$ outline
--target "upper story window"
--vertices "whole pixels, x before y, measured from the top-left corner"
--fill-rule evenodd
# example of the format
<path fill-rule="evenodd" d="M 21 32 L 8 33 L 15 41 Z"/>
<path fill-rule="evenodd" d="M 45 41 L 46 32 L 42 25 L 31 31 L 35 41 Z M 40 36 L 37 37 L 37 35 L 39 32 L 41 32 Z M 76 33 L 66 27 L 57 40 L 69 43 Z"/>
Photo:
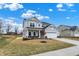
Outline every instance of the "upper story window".
<path fill-rule="evenodd" d="M 38 22 L 38 27 L 42 27 L 43 26 L 39 23 Z"/>
<path fill-rule="evenodd" d="M 34 23 L 30 23 L 30 27 L 35 27 L 35 24 Z"/>
<path fill-rule="evenodd" d="M 37 25 L 40 27 L 40 24 Z"/>

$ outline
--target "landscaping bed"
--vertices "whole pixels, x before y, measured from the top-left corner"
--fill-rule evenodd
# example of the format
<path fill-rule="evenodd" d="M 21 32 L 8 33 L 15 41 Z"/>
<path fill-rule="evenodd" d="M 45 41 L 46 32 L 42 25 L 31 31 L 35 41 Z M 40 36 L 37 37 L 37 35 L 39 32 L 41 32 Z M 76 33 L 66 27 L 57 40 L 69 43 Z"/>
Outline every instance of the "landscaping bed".
<path fill-rule="evenodd" d="M 65 38 L 73 40 L 75 40 L 79 41 L 79 37 L 65 37 Z"/>
<path fill-rule="evenodd" d="M 49 51 L 52 51 L 65 48 L 69 47 L 74 46 L 73 44 L 65 43 L 60 41 L 54 40 L 48 40 L 42 39 L 43 40 L 38 39 L 40 40 L 37 39 L 33 40 L 29 40 L 23 41 L 22 38 L 17 39 L 16 37 L 14 40 L 11 40 L 11 38 L 7 40 L 5 37 L 5 39 L 1 38 L 3 39 L 0 38 L 0 42 L 5 42 L 3 43 L 4 44 L 0 43 L 0 55 L 9 56 L 25 56 L 37 54 Z M 9 42 L 9 40 L 10 40 L 10 41 Z M 2 45 L 1 46 L 1 44 L 2 44 Z"/>

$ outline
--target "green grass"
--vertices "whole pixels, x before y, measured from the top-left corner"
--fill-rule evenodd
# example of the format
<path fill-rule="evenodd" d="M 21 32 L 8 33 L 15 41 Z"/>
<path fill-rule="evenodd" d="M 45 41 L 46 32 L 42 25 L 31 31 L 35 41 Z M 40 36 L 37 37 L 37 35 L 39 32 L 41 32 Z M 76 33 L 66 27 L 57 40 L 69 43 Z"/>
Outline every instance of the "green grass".
<path fill-rule="evenodd" d="M 37 54 L 45 52 L 50 51 L 56 50 L 69 47 L 74 46 L 74 45 L 66 43 L 60 41 L 54 40 L 29 40 L 23 41 L 22 38 L 17 39 L 5 38 L 4 40 L 4 36 L 3 38 L 0 38 L 0 55 L 5 55 L 9 56 L 7 55 L 12 56 L 24 56 Z M 41 41 L 45 41 L 48 43 L 41 43 Z M 11 36 L 10 35 L 10 37 L 11 37 Z M 4 43 L 1 43 L 2 42 Z"/>

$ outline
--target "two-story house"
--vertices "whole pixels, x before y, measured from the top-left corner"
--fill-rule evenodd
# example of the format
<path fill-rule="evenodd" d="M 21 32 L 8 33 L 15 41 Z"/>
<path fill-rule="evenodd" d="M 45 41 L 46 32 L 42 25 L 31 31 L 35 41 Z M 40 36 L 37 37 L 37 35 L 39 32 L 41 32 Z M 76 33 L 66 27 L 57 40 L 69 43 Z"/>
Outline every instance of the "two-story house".
<path fill-rule="evenodd" d="M 23 25 L 23 38 L 46 38 L 44 37 L 49 38 L 57 37 L 57 31 L 55 26 L 51 24 L 44 22 L 39 21 L 36 17 L 31 17 L 33 18 L 25 19 L 24 18 Z"/>
<path fill-rule="evenodd" d="M 59 27 L 58 25 L 59 37 L 79 37 L 79 27 L 77 26 L 72 26 L 64 25 L 60 25 Z"/>

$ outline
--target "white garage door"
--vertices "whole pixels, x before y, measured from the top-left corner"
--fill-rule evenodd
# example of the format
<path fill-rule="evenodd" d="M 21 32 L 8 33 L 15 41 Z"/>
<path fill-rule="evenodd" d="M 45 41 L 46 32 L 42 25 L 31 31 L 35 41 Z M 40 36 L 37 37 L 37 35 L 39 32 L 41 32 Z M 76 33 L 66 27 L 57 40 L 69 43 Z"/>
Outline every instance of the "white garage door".
<path fill-rule="evenodd" d="M 44 36 L 47 36 L 47 38 L 56 38 L 57 37 L 57 33 L 48 33 Z"/>

